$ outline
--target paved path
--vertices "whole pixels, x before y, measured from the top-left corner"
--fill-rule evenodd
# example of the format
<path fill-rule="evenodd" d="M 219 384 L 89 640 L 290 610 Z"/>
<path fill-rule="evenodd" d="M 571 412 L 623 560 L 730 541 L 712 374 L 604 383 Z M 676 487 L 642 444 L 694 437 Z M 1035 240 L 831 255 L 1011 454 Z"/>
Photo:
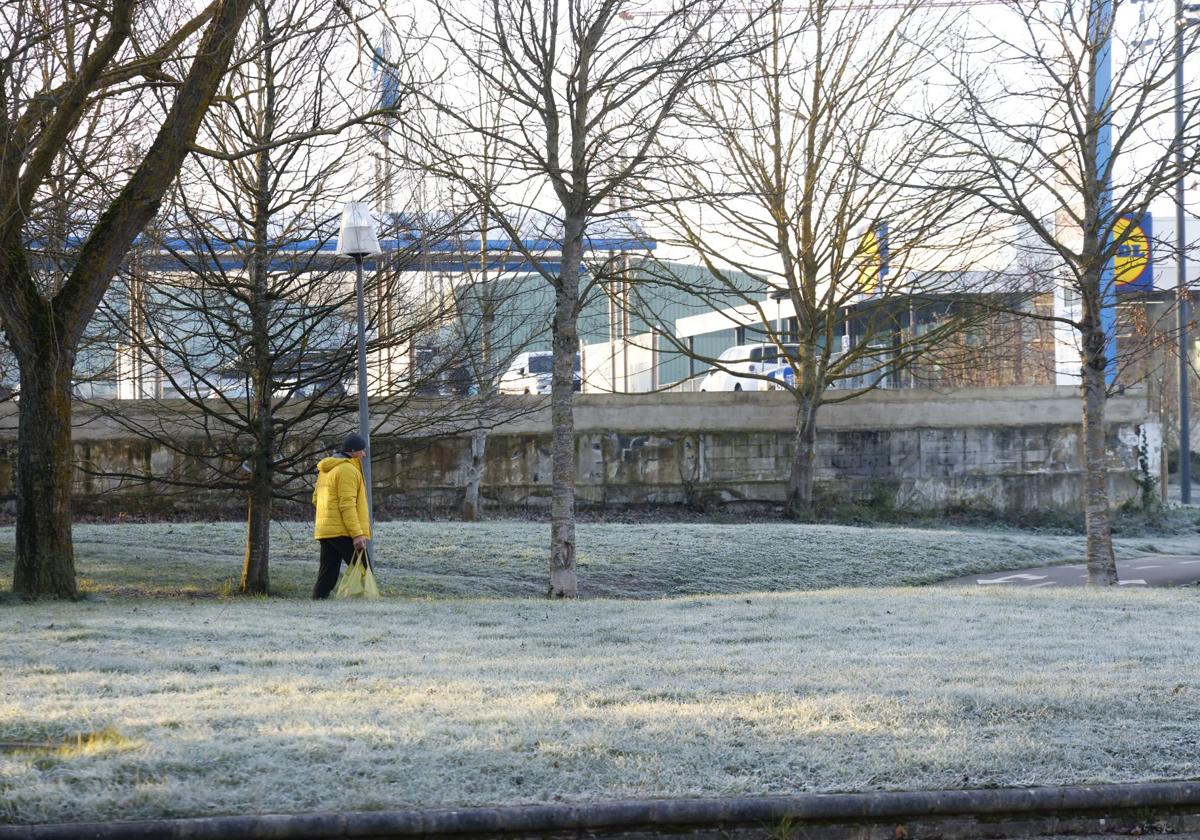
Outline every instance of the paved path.
<path fill-rule="evenodd" d="M 1155 586 L 1161 587 L 1200 584 L 1200 555 L 1174 555 L 1148 554 L 1134 559 L 1117 561 L 1119 585 L 1136 587 Z M 1086 564 L 1067 565 L 1015 570 L 963 577 L 945 581 L 944 585 L 971 586 L 1020 586 L 1038 588 L 1061 586 L 1080 586 L 1086 583 Z"/>

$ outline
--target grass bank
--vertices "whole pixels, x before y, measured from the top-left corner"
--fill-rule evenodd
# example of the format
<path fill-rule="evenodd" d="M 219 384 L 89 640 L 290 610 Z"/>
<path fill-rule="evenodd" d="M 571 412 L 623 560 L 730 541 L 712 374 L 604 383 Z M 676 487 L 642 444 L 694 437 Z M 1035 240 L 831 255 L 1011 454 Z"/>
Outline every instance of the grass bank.
<path fill-rule="evenodd" d="M 851 590 L 688 598 L 658 601 L 422 600 L 316 604 L 294 600 L 123 601 L 3 606 L 4 644 L 0 646 L 0 740 L 60 745 L 0 753 L 0 821 L 19 822 L 597 800 L 615 798 L 1118 782 L 1200 777 L 1197 593 L 1193 591 L 984 591 L 932 588 Z"/>
<path fill-rule="evenodd" d="M 1002 529 L 928 529 L 782 524 L 643 523 L 639 524 L 581 524 L 578 528 L 579 569 L 584 597 L 650 598 L 757 591 L 787 591 L 849 586 L 890 586 L 926 584 L 958 576 L 1079 560 L 1084 556 L 1084 537 Z M 471 524 L 448 522 L 383 522 L 378 528 L 379 577 L 386 595 L 414 598 L 507 597 L 539 596 L 545 588 L 549 525 L 528 522 L 500 521 Z M 227 523 L 208 523 L 76 525 L 77 570 L 83 591 L 109 597 L 210 596 L 236 590 L 243 552 L 244 527 Z M 282 523 L 273 527 L 271 582 L 277 595 L 303 597 L 312 589 L 317 554 L 308 523 Z M 1125 556 L 1154 551 L 1200 554 L 1200 539 L 1196 535 L 1141 537 L 1117 540 L 1118 553 Z M 12 527 L 0 528 L 0 590 L 11 587 L 14 535 Z"/>

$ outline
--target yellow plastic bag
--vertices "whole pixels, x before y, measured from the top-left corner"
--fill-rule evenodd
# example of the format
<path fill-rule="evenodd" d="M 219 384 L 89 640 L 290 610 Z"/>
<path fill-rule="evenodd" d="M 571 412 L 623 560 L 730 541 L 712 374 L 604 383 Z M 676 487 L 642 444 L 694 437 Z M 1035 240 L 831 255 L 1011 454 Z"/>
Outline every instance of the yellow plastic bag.
<path fill-rule="evenodd" d="M 351 564 L 343 571 L 334 592 L 334 597 L 340 599 L 358 598 L 371 599 L 378 599 L 380 595 L 373 572 L 370 567 L 365 550 L 356 550 L 352 558 Z"/>

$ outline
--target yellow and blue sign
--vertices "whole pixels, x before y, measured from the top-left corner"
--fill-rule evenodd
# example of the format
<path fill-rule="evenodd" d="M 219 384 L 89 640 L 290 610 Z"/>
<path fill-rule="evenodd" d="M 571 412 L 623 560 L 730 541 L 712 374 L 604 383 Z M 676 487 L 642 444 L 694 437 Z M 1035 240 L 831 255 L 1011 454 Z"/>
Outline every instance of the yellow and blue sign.
<path fill-rule="evenodd" d="M 1113 261 L 1113 276 L 1117 293 L 1153 291 L 1152 218 L 1148 213 L 1138 217 L 1123 214 L 1115 221 L 1112 234 L 1115 241 L 1119 241 Z"/>
<path fill-rule="evenodd" d="M 886 220 L 878 220 L 869 226 L 859 240 L 857 252 L 859 260 L 859 270 L 856 288 L 859 293 L 868 296 L 884 294 L 885 279 L 889 271 L 889 257 L 888 224 Z"/>

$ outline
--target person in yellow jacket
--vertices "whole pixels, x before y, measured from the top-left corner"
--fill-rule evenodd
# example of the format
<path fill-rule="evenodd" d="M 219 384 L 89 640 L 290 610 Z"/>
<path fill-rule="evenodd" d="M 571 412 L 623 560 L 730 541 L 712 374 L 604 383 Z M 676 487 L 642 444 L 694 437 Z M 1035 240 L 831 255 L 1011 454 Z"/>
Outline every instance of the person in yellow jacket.
<path fill-rule="evenodd" d="M 365 482 L 361 463 L 366 454 L 367 442 L 361 434 L 351 433 L 344 438 L 339 455 L 322 459 L 317 465 L 318 475 L 312 499 L 316 509 L 314 536 L 320 543 L 320 563 L 317 580 L 312 593 L 313 599 L 327 599 L 337 583 L 342 563 L 349 564 L 356 549 L 365 549 L 371 535 Z"/>

